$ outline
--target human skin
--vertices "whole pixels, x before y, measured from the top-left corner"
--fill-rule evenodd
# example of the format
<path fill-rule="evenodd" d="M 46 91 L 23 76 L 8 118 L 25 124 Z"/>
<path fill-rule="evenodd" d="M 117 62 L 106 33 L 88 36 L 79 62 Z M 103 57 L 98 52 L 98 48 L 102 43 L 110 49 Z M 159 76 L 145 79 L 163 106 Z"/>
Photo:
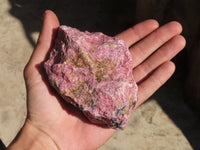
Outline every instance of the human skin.
<path fill-rule="evenodd" d="M 46 60 L 53 43 L 56 34 L 56 30 L 59 26 L 59 22 L 56 16 L 53 12 L 48 10 L 44 14 L 44 20 L 43 25 L 37 44 L 29 61 L 24 70 L 24 75 L 27 93 L 27 117 L 24 125 L 14 140 L 8 147 L 9 150 L 22 150 L 29 149 L 27 150 L 42 149 L 55 150 L 59 149 L 64 150 L 84 150 L 97 149 L 107 141 L 117 130 L 102 127 L 89 122 L 79 110 L 66 102 L 49 86 L 45 72 L 44 73 L 43 62 Z M 182 28 L 180 24 L 176 22 L 171 22 L 159 27 L 157 21 L 153 20 L 146 20 L 124 31 L 116 36 L 117 37 L 124 40 L 129 47 L 129 49 L 132 55 L 134 68 L 133 71 L 133 75 L 138 85 L 138 101 L 135 108 L 139 106 L 161 86 L 167 81 L 174 72 L 175 68 L 174 63 L 170 61 L 173 57 L 183 49 L 185 45 L 185 39 L 180 35 Z"/>

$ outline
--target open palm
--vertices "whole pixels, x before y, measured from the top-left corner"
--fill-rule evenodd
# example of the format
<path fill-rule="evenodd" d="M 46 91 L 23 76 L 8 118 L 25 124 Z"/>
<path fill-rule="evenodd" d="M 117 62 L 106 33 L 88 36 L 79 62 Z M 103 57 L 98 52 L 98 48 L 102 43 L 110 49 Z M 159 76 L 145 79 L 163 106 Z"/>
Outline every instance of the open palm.
<path fill-rule="evenodd" d="M 59 149 L 96 149 L 106 142 L 117 130 L 106 128 L 90 123 L 79 110 L 75 108 L 63 100 L 48 84 L 46 75 L 43 68 L 43 63 L 47 57 L 52 44 L 52 42 L 55 36 L 56 30 L 59 26 L 59 22 L 54 13 L 50 11 L 46 11 L 44 15 L 44 21 L 43 26 L 36 48 L 35 48 L 30 60 L 25 69 L 25 78 L 27 90 L 27 95 L 28 113 L 27 122 L 28 122 L 51 138 Z M 133 74 L 135 79 L 138 84 L 139 91 L 138 92 L 138 102 L 135 107 L 137 107 L 156 91 L 164 82 L 168 80 L 175 70 L 175 65 L 169 60 L 172 58 L 185 46 L 185 40 L 180 34 L 182 29 L 180 24 L 176 22 L 171 22 L 159 28 L 158 23 L 154 20 L 147 20 L 132 27 L 121 33 L 115 36 L 124 40 L 129 47 L 133 58 L 134 65 Z"/>

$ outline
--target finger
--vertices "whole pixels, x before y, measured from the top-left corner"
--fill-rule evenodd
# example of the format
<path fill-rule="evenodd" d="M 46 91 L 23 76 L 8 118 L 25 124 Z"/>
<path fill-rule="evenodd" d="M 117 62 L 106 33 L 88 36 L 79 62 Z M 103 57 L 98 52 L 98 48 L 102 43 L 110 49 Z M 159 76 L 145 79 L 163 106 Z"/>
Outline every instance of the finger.
<path fill-rule="evenodd" d="M 125 44 L 129 47 L 136 42 L 140 40 L 146 36 L 157 28 L 159 27 L 159 25 L 157 21 L 155 20 L 149 19 L 151 20 L 147 20 L 136 25 L 128 29 L 117 35 L 115 36 L 125 41 Z"/>
<path fill-rule="evenodd" d="M 41 62 L 45 59 L 46 55 L 52 44 L 52 42 L 54 38 L 56 31 L 56 30 L 59 26 L 59 22 L 57 17 L 56 16 L 52 11 L 48 10 L 46 12 L 45 10 L 44 17 L 43 26 L 38 40 L 37 45 L 34 50 L 32 56 L 30 60 L 33 64 L 37 64 Z"/>
<path fill-rule="evenodd" d="M 175 68 L 175 66 L 173 62 L 169 61 L 167 61 L 160 66 L 145 80 L 138 85 L 138 102 L 136 103 L 136 107 L 137 107 L 141 104 L 148 98 L 159 88 L 169 79 L 174 72 Z"/>
<path fill-rule="evenodd" d="M 161 64 L 167 61 L 172 59 L 178 53 L 184 48 L 186 42 L 185 41 L 184 37 L 180 35 L 177 35 L 170 40 L 164 45 L 156 52 L 145 61 L 141 64 L 135 68 L 134 67 L 133 74 L 134 78 L 136 82 L 139 82 L 144 78 L 156 68 Z"/>
<path fill-rule="evenodd" d="M 141 63 L 148 57 L 156 50 L 166 42 L 174 36 L 180 34 L 182 30 L 182 29 L 181 25 L 177 22 L 171 22 L 163 26 L 156 30 L 144 39 L 137 44 L 130 48 L 130 51 L 132 55 L 133 61 L 133 63 L 134 67 Z"/>

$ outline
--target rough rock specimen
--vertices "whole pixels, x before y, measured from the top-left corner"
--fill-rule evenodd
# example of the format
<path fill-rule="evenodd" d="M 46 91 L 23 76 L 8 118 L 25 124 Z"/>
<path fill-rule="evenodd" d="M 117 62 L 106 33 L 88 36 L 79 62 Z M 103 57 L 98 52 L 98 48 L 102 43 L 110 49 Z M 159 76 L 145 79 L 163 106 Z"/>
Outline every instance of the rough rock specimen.
<path fill-rule="evenodd" d="M 51 51 L 49 59 L 44 64 L 49 80 L 51 84 L 65 100 L 82 110 L 85 116 L 92 122 L 111 128 L 124 128 L 131 114 L 131 111 L 134 107 L 137 100 L 137 86 L 132 76 L 133 63 L 131 55 L 127 47 L 122 40 L 114 37 L 110 37 L 99 32 L 92 33 L 86 32 L 81 32 L 77 29 L 65 26 L 60 26 L 55 44 Z"/>

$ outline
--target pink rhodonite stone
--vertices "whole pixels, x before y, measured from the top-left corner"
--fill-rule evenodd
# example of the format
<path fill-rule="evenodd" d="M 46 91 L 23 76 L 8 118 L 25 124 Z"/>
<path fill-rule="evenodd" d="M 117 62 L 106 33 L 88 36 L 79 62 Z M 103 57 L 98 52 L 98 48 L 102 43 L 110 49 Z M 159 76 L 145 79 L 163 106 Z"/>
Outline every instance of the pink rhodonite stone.
<path fill-rule="evenodd" d="M 110 37 L 99 32 L 91 33 L 86 31 L 82 32 L 74 28 L 66 26 L 60 26 L 55 44 L 51 51 L 49 59 L 45 62 L 44 66 L 49 79 L 50 83 L 65 100 L 79 108 L 90 121 L 111 128 L 123 128 L 125 127 L 137 100 L 137 86 L 132 75 L 133 63 L 131 55 L 128 48 L 122 40 L 114 37 Z"/>

